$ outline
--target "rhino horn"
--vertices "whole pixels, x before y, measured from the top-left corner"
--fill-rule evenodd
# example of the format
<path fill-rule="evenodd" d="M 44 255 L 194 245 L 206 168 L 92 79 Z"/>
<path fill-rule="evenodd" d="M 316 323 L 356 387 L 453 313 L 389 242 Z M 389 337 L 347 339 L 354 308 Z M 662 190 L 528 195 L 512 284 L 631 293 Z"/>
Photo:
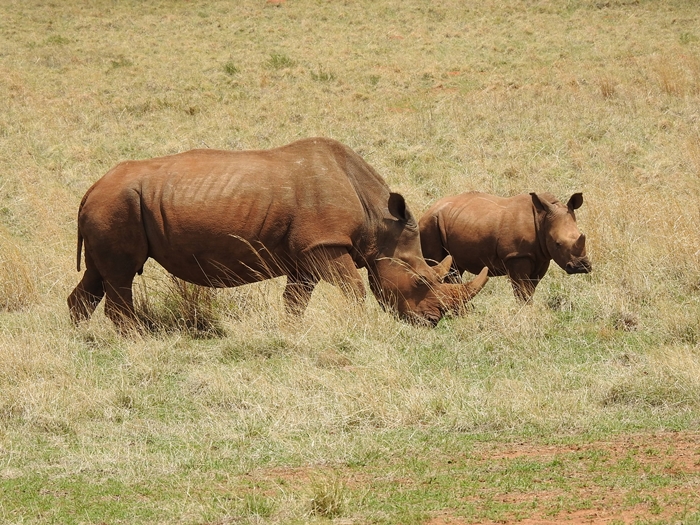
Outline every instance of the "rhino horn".
<path fill-rule="evenodd" d="M 442 282 L 448 274 L 451 268 L 453 259 L 451 255 L 447 255 L 439 264 L 434 267 L 434 269 L 438 276 L 439 281 Z"/>
<path fill-rule="evenodd" d="M 574 249 L 579 252 L 579 253 L 583 251 L 585 247 L 585 235 L 582 233 L 574 244 Z"/>
<path fill-rule="evenodd" d="M 459 284 L 443 284 L 443 296 L 442 301 L 446 311 L 458 312 L 475 296 L 480 292 L 488 280 L 488 268 L 484 267 L 480 273 L 470 282 Z"/>

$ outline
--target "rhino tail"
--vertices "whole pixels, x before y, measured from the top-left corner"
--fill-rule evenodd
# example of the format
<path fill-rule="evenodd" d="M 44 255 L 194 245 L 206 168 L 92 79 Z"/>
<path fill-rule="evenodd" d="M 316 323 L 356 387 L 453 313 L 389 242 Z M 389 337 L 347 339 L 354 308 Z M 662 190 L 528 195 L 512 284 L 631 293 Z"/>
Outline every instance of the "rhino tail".
<path fill-rule="evenodd" d="M 79 227 L 78 229 L 77 248 L 77 271 L 79 272 L 81 269 L 81 257 L 83 242 L 83 237 Z"/>
<path fill-rule="evenodd" d="M 83 244 L 84 239 L 80 227 L 80 217 L 85 203 L 89 195 L 92 191 L 96 184 L 96 183 L 89 188 L 83 197 L 80 203 L 78 213 L 77 243 L 77 271 L 81 271 L 81 256 Z"/>

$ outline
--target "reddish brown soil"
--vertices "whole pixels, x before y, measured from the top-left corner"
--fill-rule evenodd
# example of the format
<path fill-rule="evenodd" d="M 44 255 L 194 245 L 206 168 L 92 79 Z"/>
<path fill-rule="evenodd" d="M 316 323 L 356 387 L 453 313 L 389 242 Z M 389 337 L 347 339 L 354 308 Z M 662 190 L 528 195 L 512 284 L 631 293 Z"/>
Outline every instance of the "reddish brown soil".
<path fill-rule="evenodd" d="M 691 514 L 697 519 L 700 508 L 700 432 L 667 433 L 625 435 L 611 440 L 568 445 L 538 445 L 530 443 L 480 443 L 462 457 L 441 457 L 429 458 L 431 470 L 438 472 L 500 471 L 518 462 L 532 462 L 539 465 L 554 463 L 562 466 L 544 469 L 536 487 L 501 488 L 490 478 L 463 498 L 464 508 L 434 511 L 424 523 L 428 525 L 459 525 L 471 523 L 541 525 L 555 524 L 684 523 Z M 281 484 L 289 487 L 308 487 L 320 480 L 339 479 L 351 491 L 366 491 L 377 485 L 386 490 L 386 467 L 351 468 L 320 465 L 313 467 L 267 469 L 249 473 L 252 479 L 267 487 L 271 497 Z M 421 478 L 409 475 L 391 476 L 391 483 L 398 488 L 413 486 L 425 482 Z M 355 523 L 350 509 L 342 523 Z M 555 478 L 565 475 L 565 482 Z"/>
<path fill-rule="evenodd" d="M 537 509 L 548 508 L 546 513 L 534 510 L 525 516 L 509 516 L 497 521 L 479 520 L 478 523 L 490 523 L 532 525 L 568 524 L 651 523 L 682 523 L 684 516 L 700 511 L 700 433 L 657 433 L 653 434 L 629 435 L 612 440 L 589 443 L 581 445 L 539 446 L 527 443 L 482 445 L 473 452 L 482 461 L 506 461 L 521 458 L 545 461 L 561 457 L 589 457 L 593 454 L 605 458 L 606 464 L 615 465 L 629 457 L 637 464 L 634 470 L 641 476 L 653 476 L 670 475 L 679 482 L 655 489 L 651 488 L 631 494 L 629 489 L 600 481 L 601 469 L 592 468 L 583 460 L 583 470 L 575 473 L 574 492 L 563 493 L 559 488 L 546 491 L 491 494 L 505 503 L 537 501 Z M 431 525 L 459 525 L 475 522 L 457 516 L 448 510 L 436 513 L 426 524 Z M 586 508 L 555 511 L 559 503 L 568 499 L 585 502 Z"/>

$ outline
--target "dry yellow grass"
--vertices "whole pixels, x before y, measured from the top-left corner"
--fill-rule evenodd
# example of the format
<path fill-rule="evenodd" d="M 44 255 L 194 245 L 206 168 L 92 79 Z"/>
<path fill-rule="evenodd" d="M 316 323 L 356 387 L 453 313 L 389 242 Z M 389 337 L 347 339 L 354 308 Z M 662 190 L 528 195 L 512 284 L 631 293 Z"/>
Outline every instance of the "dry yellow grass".
<path fill-rule="evenodd" d="M 72 271 L 76 205 L 83 191 L 108 168 L 120 159 L 158 155 L 204 145 L 212 147 L 268 147 L 313 134 L 331 135 L 355 146 L 408 198 L 417 214 L 438 196 L 474 188 L 504 194 L 547 188 L 562 196 L 581 189 L 587 199 L 579 220 L 589 237 L 597 269 L 590 279 L 565 279 L 553 269 L 549 277 L 550 288 L 576 291 L 587 306 L 604 317 L 626 311 L 649 329 L 692 330 L 692 318 L 684 328 L 676 326 L 696 297 L 698 278 L 698 127 L 694 118 L 698 91 L 697 42 L 680 5 L 668 12 L 627 6 L 599 8 L 585 3 L 575 10 L 544 3 L 540 11 L 489 4 L 478 7 L 402 5 L 352 6 L 284 5 L 281 9 L 251 2 L 234 14 L 221 4 L 197 7 L 109 8 L 100 5 L 7 7 L 3 83 L 7 93 L 3 113 L 3 283 L 6 310 L 37 305 L 61 316 L 63 298 L 78 278 Z M 511 318 L 515 313 L 505 290 L 487 316 Z M 620 23 L 621 11 L 627 9 L 645 24 Z M 279 312 L 255 308 L 262 317 L 278 316 Z M 370 321 L 390 322 L 377 312 Z"/>

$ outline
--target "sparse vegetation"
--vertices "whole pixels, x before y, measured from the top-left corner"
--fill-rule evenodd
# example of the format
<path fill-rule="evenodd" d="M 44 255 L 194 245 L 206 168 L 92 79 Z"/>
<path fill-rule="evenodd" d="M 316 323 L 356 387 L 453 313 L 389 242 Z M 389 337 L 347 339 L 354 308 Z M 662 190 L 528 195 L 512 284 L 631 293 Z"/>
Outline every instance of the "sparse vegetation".
<path fill-rule="evenodd" d="M 325 479 L 315 480 L 312 485 L 312 496 L 310 500 L 310 512 L 314 516 L 329 518 L 334 518 L 340 516 L 345 509 L 346 505 L 346 489 L 343 482 L 335 478 L 330 479 Z"/>
<path fill-rule="evenodd" d="M 230 76 L 235 76 L 239 71 L 238 67 L 234 63 L 229 61 L 225 64 L 223 69 L 226 74 Z"/>
<path fill-rule="evenodd" d="M 280 69 L 290 68 L 296 65 L 294 61 L 289 57 L 282 53 L 272 53 L 266 63 L 267 66 L 271 69 L 279 70 Z"/>
<path fill-rule="evenodd" d="M 0 519 L 4 523 L 430 523 L 576 519 L 698 523 L 700 442 L 700 48 L 697 3 L 688 0 L 498 2 L 263 2 L 113 3 L 95 2 L 7 2 L 0 4 Z M 503 195 L 548 190 L 562 198 L 582 190 L 586 202 L 576 214 L 590 251 L 594 273 L 576 277 L 552 267 L 527 308 L 516 303 L 506 279 L 492 279 L 465 316 L 446 318 L 433 330 L 408 326 L 383 311 L 371 295 L 361 306 L 349 305 L 337 289 L 321 283 L 303 319 L 288 318 L 281 302 L 283 282 L 272 281 L 230 290 L 204 290 L 174 280 L 150 261 L 135 289 L 146 330 L 120 337 L 100 309 L 88 324 L 72 327 L 65 300 L 80 278 L 75 269 L 76 219 L 79 200 L 94 181 L 121 160 L 159 156 L 196 148 L 268 148 L 316 134 L 333 137 L 355 148 L 404 196 L 417 216 L 440 196 L 474 189 Z"/>
<path fill-rule="evenodd" d="M 325 70 L 321 68 L 317 71 L 310 71 L 311 77 L 314 81 L 323 82 L 330 82 L 336 78 L 334 73 Z"/>

